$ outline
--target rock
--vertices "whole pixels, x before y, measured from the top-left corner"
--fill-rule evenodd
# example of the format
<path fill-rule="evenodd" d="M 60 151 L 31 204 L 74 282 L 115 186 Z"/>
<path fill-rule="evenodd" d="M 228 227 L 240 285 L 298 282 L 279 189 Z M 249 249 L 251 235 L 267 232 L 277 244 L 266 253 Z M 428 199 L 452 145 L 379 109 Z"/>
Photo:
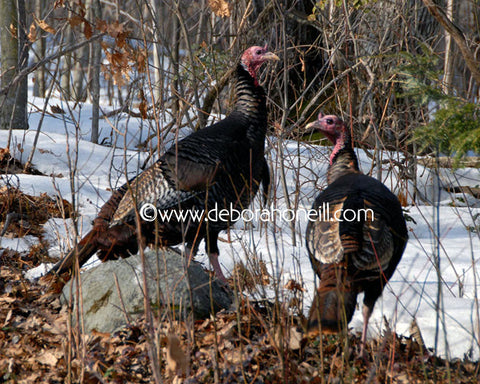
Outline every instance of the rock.
<path fill-rule="evenodd" d="M 184 259 L 181 254 L 170 248 L 152 251 L 145 252 L 147 284 L 150 301 L 153 309 L 164 308 L 172 308 L 181 315 L 188 313 L 193 309 L 194 318 L 200 319 L 208 317 L 211 313 L 212 303 L 214 312 L 224 308 L 228 309 L 233 303 L 233 296 L 230 290 L 220 281 L 211 279 L 209 274 L 201 267 L 200 263 L 192 261 L 187 269 L 188 279 L 185 272 Z M 81 291 L 85 330 L 90 331 L 94 329 L 100 332 L 111 332 L 127 324 L 127 318 L 131 320 L 144 312 L 144 302 L 142 265 L 140 255 L 138 254 L 128 258 L 114 261 L 109 261 L 86 271 L 81 274 Z M 76 279 L 72 279 L 64 288 L 61 297 L 62 304 L 68 303 L 71 291 L 77 297 Z"/>

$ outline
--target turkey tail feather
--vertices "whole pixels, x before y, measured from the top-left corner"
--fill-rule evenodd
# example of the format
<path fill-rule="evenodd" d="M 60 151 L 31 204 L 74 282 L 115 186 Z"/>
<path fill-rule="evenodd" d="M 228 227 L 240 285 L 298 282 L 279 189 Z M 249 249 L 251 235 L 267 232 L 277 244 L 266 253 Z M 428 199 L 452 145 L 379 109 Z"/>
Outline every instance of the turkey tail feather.
<path fill-rule="evenodd" d="M 75 267 L 75 263 L 78 258 L 78 263 L 80 268 L 94 255 L 97 250 L 96 243 L 94 240 L 94 236 L 97 235 L 97 231 L 94 229 L 87 234 L 79 243 L 76 247 L 72 248 L 69 252 L 63 259 L 56 263 L 54 267 L 47 274 L 52 274 L 61 275 L 66 272 L 71 271 Z"/>
<path fill-rule="evenodd" d="M 269 204 L 270 188 L 270 172 L 268 164 L 265 158 L 263 158 L 263 167 L 261 181 L 263 192 L 263 202 L 264 206 L 268 206 Z"/>
<path fill-rule="evenodd" d="M 97 236 L 107 229 L 108 225 L 127 189 L 127 184 L 123 184 L 118 190 L 114 191 L 112 195 L 106 203 L 101 208 L 97 217 L 94 221 L 94 228 L 86 234 L 81 240 L 76 248 L 71 249 L 65 257 L 54 265 L 54 267 L 47 274 L 53 274 L 60 275 L 74 268 L 76 257 L 78 257 L 79 267 L 82 267 L 97 250 Z"/>
<path fill-rule="evenodd" d="M 309 313 L 307 327 L 307 333 L 311 335 L 315 335 L 320 333 L 329 334 L 337 333 L 346 328 L 354 313 L 357 299 L 357 292 L 349 291 L 342 292 L 337 288 L 324 291 L 319 287 L 316 293 Z"/>
<path fill-rule="evenodd" d="M 354 288 L 352 278 L 348 275 L 345 264 L 331 264 L 324 265 L 321 274 L 321 280 L 309 313 L 307 328 L 308 334 L 325 333 L 337 333 L 346 328 L 352 317 L 355 310 L 357 296 L 357 292 Z"/>

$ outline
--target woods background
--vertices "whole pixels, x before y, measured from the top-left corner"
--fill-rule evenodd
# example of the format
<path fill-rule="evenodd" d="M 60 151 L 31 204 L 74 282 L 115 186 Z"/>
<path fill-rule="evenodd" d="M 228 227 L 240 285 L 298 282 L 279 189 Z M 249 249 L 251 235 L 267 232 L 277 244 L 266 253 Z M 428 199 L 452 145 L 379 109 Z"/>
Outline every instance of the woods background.
<path fill-rule="evenodd" d="M 364 148 L 371 163 L 361 170 L 385 182 L 393 173 L 401 185 L 390 185 L 408 211 L 415 204 L 432 208 L 434 218 L 422 217 L 424 232 L 410 238 L 423 247 L 411 254 L 409 259 L 426 258 L 425 274 L 438 275 L 438 296 L 424 294 L 423 288 L 432 282 L 420 274 L 421 294 L 434 303 L 437 319 L 444 315 L 438 299 L 449 281 L 443 287 L 441 274 L 450 266 L 457 275 L 457 265 L 448 257 L 440 269 L 440 249 L 451 240 L 447 235 L 467 228 L 470 238 L 462 237 L 457 242 L 471 242 L 454 255 L 471 253 L 471 265 L 460 271 L 454 281 L 460 299 L 472 299 L 472 321 L 479 330 L 478 279 L 474 240 L 480 236 L 480 216 L 465 193 L 480 199 L 480 187 L 474 177 L 468 185 L 459 184 L 455 167 L 479 166 L 480 140 L 479 98 L 480 74 L 480 0 L 321 0 L 317 1 L 299 0 L 88 0 L 82 1 L 0 0 L 0 127 L 9 139 L 0 152 L 0 161 L 13 154 L 5 171 L 5 194 L 13 203 L 20 199 L 8 188 L 19 174 L 35 174 L 34 153 L 49 152 L 36 143 L 45 128 L 45 115 L 65 125 L 65 142 L 74 135 L 77 144 L 57 157 L 66 157 L 70 168 L 45 172 L 46 186 L 69 178 L 73 209 L 56 213 L 56 217 L 79 219 L 78 186 L 91 185 L 98 195 L 87 207 L 94 208 L 127 173 L 129 156 L 146 166 L 186 131 L 198 130 L 230 111 L 234 96 L 232 74 L 242 52 L 250 45 L 266 45 L 282 59 L 274 66 L 265 66 L 260 77 L 268 97 L 269 126 L 266 153 L 282 208 L 301 208 L 301 194 L 309 206 L 326 181 L 310 165 L 311 158 L 328 163 L 327 157 L 316 150 L 301 157 L 300 144 L 292 150 L 291 139 L 318 143 L 318 137 L 304 135 L 306 123 L 313 121 L 320 112 L 342 116 L 353 132 L 356 147 Z M 217 356 L 230 353 L 245 381 L 255 382 L 261 365 L 271 370 L 265 377 L 282 377 L 285 382 L 337 382 L 335 375 L 308 380 L 302 371 L 342 372 L 344 381 L 393 382 L 394 367 L 411 383 L 414 377 L 435 382 L 478 382 L 479 364 L 440 361 L 426 350 L 418 326 L 412 330 L 416 343 L 399 339 L 389 326 L 371 354 L 376 356 L 371 366 L 348 359 L 352 354 L 347 342 L 343 351 L 333 339 L 312 342 L 300 353 L 288 351 L 293 320 L 283 309 L 277 290 L 281 280 L 272 279 L 277 301 L 261 316 L 245 300 L 237 313 L 217 316 L 200 325 L 187 321 L 185 334 L 189 336 L 187 355 L 192 352 L 192 372 L 205 368 L 205 382 L 221 382 Z M 0 312 L 0 342 L 9 348 L 0 349 L 0 381 L 38 375 L 56 377 L 49 382 L 103 382 L 113 381 L 136 382 L 160 382 L 161 340 L 134 327 L 113 338 L 105 334 L 85 335 L 80 326 L 72 326 L 58 304 L 45 296 L 40 287 L 24 278 L 23 272 L 48 260 L 46 240 L 40 239 L 24 256 L 0 254 L 0 302 L 5 305 Z M 454 208 L 461 198 L 473 225 L 440 219 L 433 207 L 439 208 L 440 191 L 453 194 L 445 206 Z M 93 151 L 83 139 L 109 147 L 116 153 L 88 169 L 105 168 L 101 176 L 76 168 L 78 152 L 90 163 Z M 287 233 L 280 234 L 275 252 L 292 257 L 285 245 L 300 249 L 304 241 L 293 222 Z M 252 346 L 269 358 L 253 358 L 247 381 L 242 356 Z M 238 330 L 238 340 L 220 348 L 215 333 L 220 330 L 230 337 Z M 440 184 L 440 169 L 453 168 L 451 184 Z M 14 135 L 23 129 L 36 138 L 27 146 Z M 302 169 L 308 169 L 311 187 L 300 176 Z M 239 246 L 252 265 L 259 260 Z M 208 353 L 199 359 L 196 339 Z M 464 294 L 464 281 L 470 274 L 475 277 Z M 293 287 L 295 299 L 303 294 L 303 286 Z M 133 134 L 139 151 L 129 152 Z M 261 338 L 270 331 L 273 342 L 267 343 Z M 478 331 L 471 331 L 471 340 L 478 344 Z M 247 346 L 245 335 L 259 339 Z M 91 109 L 91 122 L 80 121 Z M 447 230 L 440 232 L 440 221 L 446 221 Z M 29 203 L 33 197 L 15 192 Z M 287 381 L 288 373 L 303 379 Z M 40 208 L 25 211 L 46 214 Z M 264 271 L 252 279 L 255 286 Z M 69 317 L 80 316 L 70 308 Z M 416 183 L 423 178 L 423 191 Z M 267 269 L 260 262 L 255 270 Z M 226 373 L 231 360 L 225 359 Z M 54 322 L 59 330 L 47 327 Z M 277 336 L 277 329 L 288 331 Z M 167 327 L 157 332 L 168 334 Z M 404 376 L 409 369 L 414 376 Z"/>
<path fill-rule="evenodd" d="M 480 143 L 475 138 L 480 131 L 476 117 L 480 75 L 479 4 L 474 0 L 434 2 L 430 0 L 386 1 L 235 1 L 213 0 L 185 1 L 48 1 L 2 0 L 0 12 L 1 40 L 1 69 L 0 129 L 27 128 L 27 87 L 33 87 L 33 95 L 48 98 L 52 96 L 80 103 L 87 100 L 93 104 L 91 141 L 98 142 L 98 119 L 105 117 L 99 105 L 100 98 L 124 112 L 147 119 L 151 135 L 161 138 L 172 129 L 187 125 L 197 130 L 204 126 L 210 113 L 226 113 L 231 97 L 217 97 L 222 93 L 227 95 L 232 65 L 246 46 L 267 43 L 283 60 L 264 87 L 269 91 L 272 133 L 283 137 L 301 136 L 302 127 L 320 111 L 341 114 L 354 127 L 357 145 L 373 148 L 398 149 L 410 154 L 404 165 L 406 177 L 413 172 L 415 154 L 440 149 L 441 153 L 462 155 L 469 149 L 478 150 Z M 453 133 L 446 122 L 452 113 L 463 114 L 467 121 Z M 463 130 L 467 131 L 462 142 L 452 143 Z M 415 135 L 421 138 L 422 145 L 417 149 Z M 444 110 L 446 115 L 441 120 L 437 110 Z"/>

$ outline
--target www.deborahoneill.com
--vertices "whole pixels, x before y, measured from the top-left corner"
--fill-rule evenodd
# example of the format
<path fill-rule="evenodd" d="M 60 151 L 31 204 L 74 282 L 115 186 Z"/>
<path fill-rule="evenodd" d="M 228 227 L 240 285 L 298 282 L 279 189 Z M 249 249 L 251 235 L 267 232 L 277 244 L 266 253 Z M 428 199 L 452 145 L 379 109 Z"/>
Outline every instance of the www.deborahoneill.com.
<path fill-rule="evenodd" d="M 311 221 L 344 221 L 348 222 L 361 221 L 374 221 L 374 212 L 371 208 L 355 209 L 343 209 L 336 206 L 331 208 L 329 203 L 324 203 L 317 209 L 305 209 L 301 208 L 296 210 L 290 209 L 267 208 L 249 209 L 238 210 L 231 203 L 228 208 L 220 207 L 216 202 L 214 208 L 207 210 L 190 209 L 182 210 L 158 210 L 154 204 L 147 203 L 141 206 L 139 213 L 142 220 L 151 222 L 157 220 L 164 222 L 170 222 L 172 219 L 178 222 L 184 222 L 191 221 L 195 222 L 208 221 L 216 222 L 220 221 L 233 222 L 241 219 L 245 222 L 259 221 L 268 222 L 279 220 L 288 222 L 305 219 Z"/>

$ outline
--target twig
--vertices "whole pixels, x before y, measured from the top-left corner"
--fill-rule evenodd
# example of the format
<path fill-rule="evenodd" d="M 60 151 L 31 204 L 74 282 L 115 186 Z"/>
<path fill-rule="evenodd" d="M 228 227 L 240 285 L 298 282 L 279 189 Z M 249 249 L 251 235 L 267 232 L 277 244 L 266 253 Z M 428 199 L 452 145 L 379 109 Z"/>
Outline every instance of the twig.
<path fill-rule="evenodd" d="M 31 65 L 19 72 L 11 82 L 6 86 L 0 89 L 0 95 L 6 94 L 10 88 L 16 86 L 18 82 L 24 78 L 24 77 L 38 69 L 39 67 L 43 66 L 52 61 L 60 58 L 67 54 L 83 47 L 101 38 L 107 34 L 105 33 L 102 33 L 94 35 L 89 39 L 81 42 L 67 47 L 50 56 L 47 57 Z"/>
<path fill-rule="evenodd" d="M 227 82 L 231 77 L 235 69 L 235 66 L 232 66 L 220 79 L 215 86 L 210 89 L 206 95 L 204 101 L 201 111 L 202 113 L 199 114 L 199 121 L 195 130 L 197 130 L 202 127 L 206 126 L 207 120 L 213 107 L 213 105 L 221 91 L 223 90 L 227 83 Z"/>
<path fill-rule="evenodd" d="M 453 23 L 447 16 L 442 9 L 435 4 L 433 0 L 423 0 L 423 2 L 431 14 L 454 39 L 465 61 L 465 62 L 476 82 L 480 85 L 480 62 L 477 61 L 469 48 L 464 35 L 460 28 Z"/>
<path fill-rule="evenodd" d="M 27 220 L 28 218 L 26 215 L 17 213 L 18 212 L 11 212 L 6 215 L 6 219 L 2 230 L 0 233 L 0 238 L 2 235 L 3 237 L 6 232 L 10 224 L 13 220 Z"/>

